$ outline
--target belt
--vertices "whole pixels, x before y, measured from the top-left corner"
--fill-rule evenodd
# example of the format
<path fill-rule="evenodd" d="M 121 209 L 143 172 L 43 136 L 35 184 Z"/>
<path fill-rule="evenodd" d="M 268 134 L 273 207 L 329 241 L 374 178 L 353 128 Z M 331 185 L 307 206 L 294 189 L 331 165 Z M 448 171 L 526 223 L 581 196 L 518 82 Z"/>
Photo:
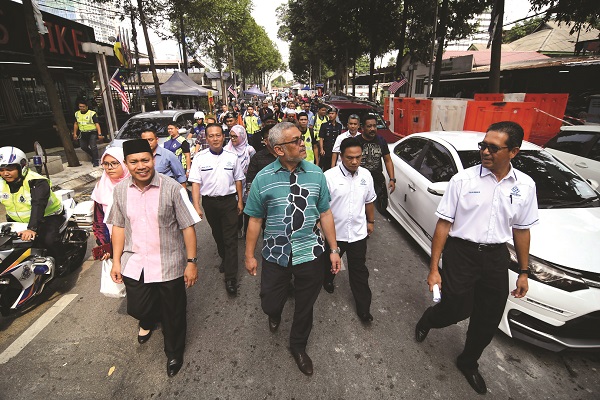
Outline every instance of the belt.
<path fill-rule="evenodd" d="M 478 243 L 469 241 L 461 238 L 451 236 L 447 238 L 456 241 L 467 247 L 475 249 L 478 251 L 483 252 L 493 251 L 501 248 L 507 244 L 504 243 L 498 243 L 494 244 L 484 243 Z"/>
<path fill-rule="evenodd" d="M 88 131 L 81 131 L 81 133 L 86 133 L 97 132 L 97 130 L 92 130 Z"/>
<path fill-rule="evenodd" d="M 203 200 L 205 198 L 216 200 L 220 200 L 225 199 L 235 196 L 236 196 L 236 193 L 232 193 L 234 194 L 230 194 L 222 196 L 202 196 Z"/>

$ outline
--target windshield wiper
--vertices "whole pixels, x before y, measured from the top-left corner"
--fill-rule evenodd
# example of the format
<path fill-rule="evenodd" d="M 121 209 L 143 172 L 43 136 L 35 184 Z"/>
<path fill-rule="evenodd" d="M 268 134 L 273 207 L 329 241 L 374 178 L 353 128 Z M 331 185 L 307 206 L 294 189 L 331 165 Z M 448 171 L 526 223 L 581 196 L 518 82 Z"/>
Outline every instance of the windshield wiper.
<path fill-rule="evenodd" d="M 555 208 L 575 208 L 578 206 L 584 206 L 599 200 L 598 196 L 587 198 L 581 200 L 573 201 L 561 199 L 545 199 L 543 203 L 548 209 Z"/>

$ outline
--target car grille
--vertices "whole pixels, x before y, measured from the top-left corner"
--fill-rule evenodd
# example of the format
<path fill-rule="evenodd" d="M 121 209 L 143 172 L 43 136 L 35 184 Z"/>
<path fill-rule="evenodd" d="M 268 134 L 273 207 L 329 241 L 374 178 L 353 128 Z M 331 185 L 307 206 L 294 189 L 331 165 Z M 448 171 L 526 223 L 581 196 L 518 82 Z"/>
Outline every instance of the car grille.
<path fill-rule="evenodd" d="M 545 333 L 557 337 L 578 340 L 597 340 L 600 344 L 600 311 L 596 311 L 579 317 L 569 321 L 561 326 L 553 326 L 524 313 L 512 309 L 509 313 L 509 321 L 515 321 L 520 323 L 537 331 Z M 519 330 L 522 329 L 515 326 L 515 329 Z M 511 329 L 514 328 L 511 324 Z"/>

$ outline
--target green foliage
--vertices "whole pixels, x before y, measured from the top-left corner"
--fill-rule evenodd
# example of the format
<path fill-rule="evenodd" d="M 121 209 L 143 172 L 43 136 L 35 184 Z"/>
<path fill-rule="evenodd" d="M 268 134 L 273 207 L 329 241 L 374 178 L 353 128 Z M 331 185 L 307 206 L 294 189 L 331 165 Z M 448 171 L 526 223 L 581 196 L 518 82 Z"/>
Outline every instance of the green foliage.
<path fill-rule="evenodd" d="M 560 22 L 573 23 L 571 30 L 571 34 L 583 28 L 585 24 L 589 24 L 589 27 L 596 27 L 600 26 L 600 7 L 597 0 L 530 0 L 533 11 L 541 11 L 547 9 L 543 20 L 548 20 L 553 18 Z"/>
<path fill-rule="evenodd" d="M 503 43 L 510 43 L 521 38 L 530 34 L 538 28 L 542 21 L 542 18 L 532 18 L 516 24 L 512 28 L 503 32 Z"/>

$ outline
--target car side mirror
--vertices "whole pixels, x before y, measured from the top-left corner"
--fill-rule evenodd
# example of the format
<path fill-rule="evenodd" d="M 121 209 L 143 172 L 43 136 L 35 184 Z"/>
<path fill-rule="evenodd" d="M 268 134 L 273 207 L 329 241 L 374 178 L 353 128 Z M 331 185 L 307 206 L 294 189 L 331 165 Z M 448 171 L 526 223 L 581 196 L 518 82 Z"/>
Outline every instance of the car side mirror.
<path fill-rule="evenodd" d="M 437 182 L 430 184 L 427 189 L 428 192 L 434 195 L 439 196 L 443 196 L 446 190 L 449 183 L 450 182 Z"/>
<path fill-rule="evenodd" d="M 598 189 L 599 185 L 599 184 L 596 180 L 590 179 L 586 179 L 586 180 L 594 190 Z"/>

